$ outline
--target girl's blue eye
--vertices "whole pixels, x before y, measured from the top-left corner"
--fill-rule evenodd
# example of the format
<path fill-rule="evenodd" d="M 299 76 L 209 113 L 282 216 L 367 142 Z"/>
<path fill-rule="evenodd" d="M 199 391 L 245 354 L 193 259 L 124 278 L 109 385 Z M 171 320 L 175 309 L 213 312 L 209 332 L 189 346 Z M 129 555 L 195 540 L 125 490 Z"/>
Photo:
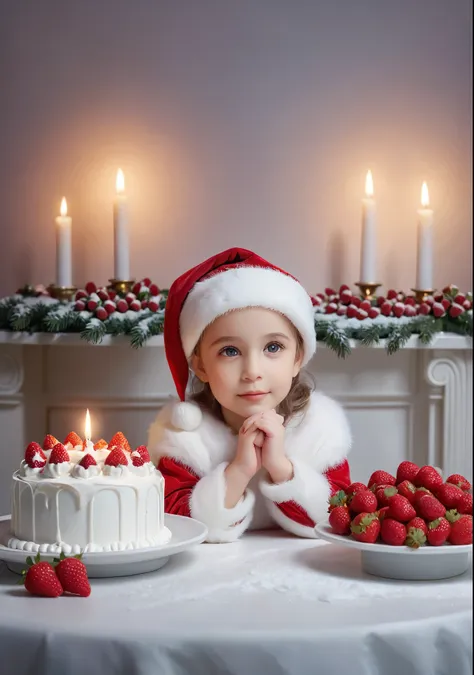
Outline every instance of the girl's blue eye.
<path fill-rule="evenodd" d="M 277 353 L 283 349 L 283 347 L 281 344 L 274 342 L 275 343 L 271 343 L 265 348 L 267 349 L 269 353 Z"/>
<path fill-rule="evenodd" d="M 234 347 L 225 347 L 225 348 L 221 350 L 220 354 L 221 354 L 228 357 L 233 357 L 237 355 L 238 354 L 238 350 Z"/>

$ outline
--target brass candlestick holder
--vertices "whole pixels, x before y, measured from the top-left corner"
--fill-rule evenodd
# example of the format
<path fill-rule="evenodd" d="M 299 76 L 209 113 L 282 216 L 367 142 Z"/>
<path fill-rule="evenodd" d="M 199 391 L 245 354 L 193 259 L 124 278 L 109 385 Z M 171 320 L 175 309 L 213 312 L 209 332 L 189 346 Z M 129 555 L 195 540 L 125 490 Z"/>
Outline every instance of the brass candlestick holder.
<path fill-rule="evenodd" d="M 415 299 L 418 304 L 420 304 L 425 301 L 427 297 L 434 294 L 436 290 L 437 289 L 424 289 L 426 290 L 419 289 L 415 289 L 411 289 L 415 295 Z"/>
<path fill-rule="evenodd" d="M 117 293 L 121 293 L 125 294 L 131 291 L 135 283 L 135 279 L 127 280 L 109 279 L 110 284 L 108 287 L 109 291 L 111 289 L 116 291 Z"/>
<path fill-rule="evenodd" d="M 366 299 L 372 299 L 374 296 L 377 289 L 382 284 L 375 282 L 356 282 L 356 286 L 358 286 L 360 290 L 361 295 Z"/>
<path fill-rule="evenodd" d="M 47 289 L 51 296 L 56 299 L 62 301 L 72 301 L 75 295 L 77 288 L 73 286 L 69 287 L 65 286 L 58 286 L 54 284 L 50 284 Z"/>

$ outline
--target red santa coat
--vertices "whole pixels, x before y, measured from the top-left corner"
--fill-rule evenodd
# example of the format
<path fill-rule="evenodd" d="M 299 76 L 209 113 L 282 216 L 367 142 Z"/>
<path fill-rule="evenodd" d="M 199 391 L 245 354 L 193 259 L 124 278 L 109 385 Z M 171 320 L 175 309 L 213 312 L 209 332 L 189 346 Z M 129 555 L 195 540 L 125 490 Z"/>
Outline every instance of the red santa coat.
<path fill-rule="evenodd" d="M 163 408 L 149 430 L 148 446 L 152 459 L 163 474 L 165 481 L 165 509 L 167 513 L 190 516 L 204 523 L 208 528 L 207 542 L 229 542 L 238 539 L 245 530 L 280 526 L 291 533 L 304 537 L 315 538 L 314 525 L 327 517 L 328 501 L 331 494 L 350 485 L 350 474 L 347 457 L 351 444 L 351 434 L 344 411 L 337 402 L 318 392 L 313 392 L 306 410 L 289 421 L 285 433 L 285 453 L 292 463 L 294 472 L 293 478 L 285 483 L 273 484 L 263 469 L 254 476 L 241 500 L 231 509 L 225 507 L 226 485 L 224 471 L 235 455 L 238 438 L 227 425 L 193 402 L 172 401 Z"/>

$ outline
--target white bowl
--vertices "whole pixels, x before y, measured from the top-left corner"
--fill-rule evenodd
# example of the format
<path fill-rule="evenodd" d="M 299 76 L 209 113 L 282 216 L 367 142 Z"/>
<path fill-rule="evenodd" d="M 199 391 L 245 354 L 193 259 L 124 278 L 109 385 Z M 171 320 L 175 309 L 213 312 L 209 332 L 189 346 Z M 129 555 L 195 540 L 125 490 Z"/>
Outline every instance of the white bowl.
<path fill-rule="evenodd" d="M 392 546 L 382 543 L 369 544 L 357 541 L 351 537 L 335 534 L 328 523 L 324 522 L 315 526 L 315 531 L 319 538 L 334 544 L 360 550 L 362 569 L 372 575 L 393 579 L 416 580 L 437 580 L 457 576 L 466 572 L 471 562 L 472 545 L 462 545 L 456 546 L 447 544 L 439 547 L 431 546 L 425 546 L 415 549 L 405 546 Z"/>

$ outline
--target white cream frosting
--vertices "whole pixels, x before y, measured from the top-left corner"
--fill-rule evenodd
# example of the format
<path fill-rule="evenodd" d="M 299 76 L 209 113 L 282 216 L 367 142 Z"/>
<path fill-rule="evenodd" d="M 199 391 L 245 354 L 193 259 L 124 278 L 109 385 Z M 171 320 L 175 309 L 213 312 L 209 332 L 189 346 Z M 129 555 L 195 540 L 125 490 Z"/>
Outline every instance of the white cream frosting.
<path fill-rule="evenodd" d="M 71 475 L 76 478 L 83 479 L 90 479 L 99 475 L 100 473 L 100 467 L 96 464 L 91 464 L 87 469 L 80 465 L 81 464 L 76 464 L 72 470 Z"/>
<path fill-rule="evenodd" d="M 124 452 L 128 465 L 106 466 L 105 461 L 110 452 L 107 447 L 96 451 L 88 445 L 84 451 L 80 445 L 68 452 L 70 461 L 50 465 L 51 450 L 44 450 L 47 461 L 44 468 L 32 469 L 22 460 L 19 470 L 13 474 L 12 497 L 12 535 L 8 543 L 9 547 L 30 552 L 57 553 L 63 551 L 68 554 L 129 550 L 163 545 L 169 541 L 171 534 L 164 525 L 164 478 L 150 461 L 139 467 L 132 466 L 130 453 Z M 84 468 L 79 463 L 86 454 L 91 454 L 97 464 Z"/>
<path fill-rule="evenodd" d="M 44 478 L 57 478 L 66 476 L 70 474 L 72 466 L 71 462 L 66 462 L 68 461 L 57 463 L 51 463 L 48 461 L 46 465 L 42 474 Z"/>

